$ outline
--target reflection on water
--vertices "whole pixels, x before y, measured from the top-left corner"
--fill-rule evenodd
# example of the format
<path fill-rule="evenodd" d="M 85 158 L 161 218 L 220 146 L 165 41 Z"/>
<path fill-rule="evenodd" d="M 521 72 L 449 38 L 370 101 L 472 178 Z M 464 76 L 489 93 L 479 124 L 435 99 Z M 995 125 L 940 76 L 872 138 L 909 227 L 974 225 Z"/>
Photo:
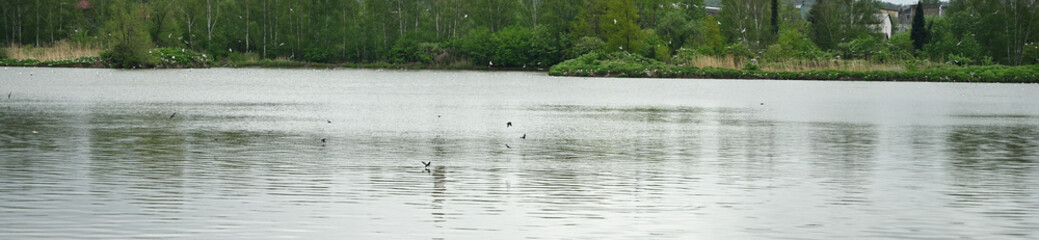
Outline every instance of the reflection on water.
<path fill-rule="evenodd" d="M 953 181 L 947 193 L 957 200 L 949 204 L 953 207 L 967 208 L 989 217 L 1005 219 L 1018 229 L 1035 231 L 1034 221 L 1039 211 L 1035 202 L 1037 188 L 1037 170 L 1039 142 L 1039 133 L 1035 126 L 1023 125 L 1000 126 L 982 125 L 955 126 L 947 136 L 947 150 L 951 158 L 947 165 Z M 1025 238 L 1029 234 L 1013 233 L 1013 235 Z"/>
<path fill-rule="evenodd" d="M 246 239 L 293 238 L 316 239 L 409 239 L 500 238 L 661 239 L 1010 238 L 1029 239 L 1039 236 L 1034 226 L 1039 224 L 1039 126 L 1033 121 L 1039 109 L 1029 102 L 1039 90 L 1030 85 L 981 85 L 918 83 L 864 83 L 555 78 L 529 73 L 260 70 L 125 71 L 58 69 L 34 74 L 34 81 L 23 81 L 8 71 L 0 71 L 0 86 L 20 96 L 0 103 L 0 239 L 154 239 Z M 905 89 L 928 89 L 928 95 Z"/>

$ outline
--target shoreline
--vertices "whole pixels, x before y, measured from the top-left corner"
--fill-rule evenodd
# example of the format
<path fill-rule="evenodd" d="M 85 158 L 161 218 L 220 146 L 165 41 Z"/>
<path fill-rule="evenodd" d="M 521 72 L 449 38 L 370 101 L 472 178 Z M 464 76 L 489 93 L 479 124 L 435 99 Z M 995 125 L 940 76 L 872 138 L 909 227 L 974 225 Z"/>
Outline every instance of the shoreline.
<path fill-rule="evenodd" d="M 217 68 L 254 68 L 277 69 L 380 69 L 403 70 L 448 70 L 471 71 L 509 71 L 532 72 L 548 72 L 549 68 L 494 67 L 455 66 L 443 65 L 405 64 L 371 63 L 323 63 L 288 61 L 269 61 L 229 62 L 218 64 L 211 64 L 204 66 L 193 64 L 168 64 L 159 66 L 136 68 L 121 68 L 108 66 L 100 61 L 98 57 L 84 57 L 72 60 L 39 61 L 32 59 L 25 60 L 11 59 L 0 59 L 0 67 L 52 68 L 97 68 L 130 70 L 163 69 L 194 69 Z"/>
<path fill-rule="evenodd" d="M 202 67 L 185 64 L 169 65 L 138 69 L 184 69 L 217 68 L 242 69 L 248 68 L 269 69 L 363 69 L 489 71 L 546 72 L 549 76 L 568 77 L 635 78 L 676 79 L 767 80 L 840 81 L 887 82 L 943 82 L 966 83 L 1018 83 L 1035 84 L 1039 83 L 1039 66 L 981 66 L 933 69 L 900 72 L 890 71 L 860 71 L 822 70 L 787 72 L 777 72 L 705 67 L 666 65 L 615 67 L 607 65 L 593 67 L 568 65 L 564 63 L 548 68 L 530 68 L 486 67 L 410 64 L 366 63 L 342 63 L 338 64 L 265 60 L 267 61 L 229 62 Z M 107 66 L 95 57 L 84 57 L 72 60 L 41 61 L 4 59 L 0 61 L 0 66 L 7 67 L 44 68 L 96 68 L 121 69 Z M 1002 72 L 993 73 L 993 70 L 1008 70 L 1021 70 L 1010 74 Z"/>

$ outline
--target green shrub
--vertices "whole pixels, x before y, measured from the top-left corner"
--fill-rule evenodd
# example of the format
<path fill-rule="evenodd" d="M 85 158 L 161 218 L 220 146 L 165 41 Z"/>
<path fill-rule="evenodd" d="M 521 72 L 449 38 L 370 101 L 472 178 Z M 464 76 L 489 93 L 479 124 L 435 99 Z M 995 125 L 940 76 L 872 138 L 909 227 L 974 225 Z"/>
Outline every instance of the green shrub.
<path fill-rule="evenodd" d="M 484 27 L 481 27 L 470 31 L 465 37 L 458 40 L 459 42 L 459 49 L 461 53 L 469 57 L 475 66 L 487 66 L 493 59 L 499 42 L 490 31 L 490 30 Z"/>
<path fill-rule="evenodd" d="M 159 65 L 165 67 L 206 67 L 211 66 L 212 62 L 207 54 L 203 54 L 186 49 L 180 48 L 181 49 L 167 48 L 159 48 L 149 51 L 149 52 L 153 58 L 158 59 Z M 104 53 L 102 53 L 102 58 L 104 58 Z"/>
<path fill-rule="evenodd" d="M 518 26 L 511 26 L 494 33 L 494 39 L 497 39 L 499 43 L 492 58 L 496 66 L 502 66 L 515 67 L 524 66 L 532 61 L 527 52 L 531 46 L 530 41 L 533 35 L 530 29 Z"/>
<path fill-rule="evenodd" d="M 743 68 L 743 70 L 748 71 L 761 71 L 761 68 L 753 61 L 750 61 L 746 62 Z"/>
<path fill-rule="evenodd" d="M 571 51 L 576 56 L 581 56 L 588 53 L 599 50 L 604 50 L 606 45 L 604 41 L 596 37 L 585 36 L 580 38 L 575 42 Z"/>
<path fill-rule="evenodd" d="M 158 60 L 154 58 L 145 51 L 129 47 L 125 45 L 119 44 L 109 50 L 105 50 L 100 53 L 102 61 L 104 61 L 108 66 L 119 68 L 142 68 L 155 66 L 157 64 Z"/>
<path fill-rule="evenodd" d="M 328 63 L 333 63 L 336 59 L 336 53 L 330 49 L 324 48 L 308 48 L 303 51 L 303 60 L 309 62 Z"/>
<path fill-rule="evenodd" d="M 755 54 L 751 52 L 747 45 L 742 44 L 738 43 L 734 43 L 725 47 L 722 52 L 722 55 L 731 55 L 737 58 L 752 58 Z"/>

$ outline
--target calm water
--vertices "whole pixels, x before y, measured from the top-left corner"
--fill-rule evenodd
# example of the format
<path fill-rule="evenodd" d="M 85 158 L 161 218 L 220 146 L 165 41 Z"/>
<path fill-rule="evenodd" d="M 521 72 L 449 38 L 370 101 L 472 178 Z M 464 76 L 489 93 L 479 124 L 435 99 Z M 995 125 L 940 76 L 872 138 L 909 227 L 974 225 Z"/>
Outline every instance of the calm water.
<path fill-rule="evenodd" d="M 1039 239 L 1039 85 L 650 79 L 555 78 L 541 73 L 347 70 L 286 70 L 230 69 L 125 71 L 92 69 L 0 68 L 0 239 L 525 239 L 869 239 Z M 428 170 L 419 161 L 433 161 Z"/>

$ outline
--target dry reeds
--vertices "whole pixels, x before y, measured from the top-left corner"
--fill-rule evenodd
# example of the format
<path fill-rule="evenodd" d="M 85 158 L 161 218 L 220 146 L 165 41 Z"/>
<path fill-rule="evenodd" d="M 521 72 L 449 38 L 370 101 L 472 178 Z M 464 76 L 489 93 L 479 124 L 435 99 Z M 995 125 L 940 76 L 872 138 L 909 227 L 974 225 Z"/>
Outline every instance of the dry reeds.
<path fill-rule="evenodd" d="M 42 61 L 65 60 L 69 60 L 89 56 L 95 57 L 99 55 L 102 49 L 89 46 L 85 46 L 77 44 L 68 43 L 67 41 L 58 41 L 47 47 L 38 47 L 24 46 L 13 44 L 4 49 L 8 58 L 15 59 L 34 59 Z"/>
<path fill-rule="evenodd" d="M 881 63 L 876 63 L 865 60 L 809 59 L 790 59 L 781 61 L 758 61 L 760 68 L 765 71 L 780 72 L 806 71 L 815 70 L 834 70 L 857 71 L 904 71 L 903 67 L 897 64 Z M 742 69 L 745 63 L 748 59 L 740 58 L 736 58 L 731 55 L 717 56 L 697 55 L 680 60 L 676 63 L 683 65 L 701 67 L 710 67 L 732 69 Z"/>
<path fill-rule="evenodd" d="M 825 59 L 818 60 L 810 59 L 790 59 L 790 60 L 771 62 L 767 61 L 759 65 L 762 70 L 780 72 L 819 70 L 825 70 L 864 71 L 894 71 L 899 72 L 904 71 L 901 65 L 869 62 L 865 60 L 847 60 Z"/>
<path fill-rule="evenodd" d="M 678 64 L 683 65 L 701 67 L 699 68 L 708 67 L 722 68 L 735 69 L 741 69 L 743 66 L 742 59 L 737 59 L 731 55 L 719 56 L 696 55 L 680 60 L 679 60 Z"/>

